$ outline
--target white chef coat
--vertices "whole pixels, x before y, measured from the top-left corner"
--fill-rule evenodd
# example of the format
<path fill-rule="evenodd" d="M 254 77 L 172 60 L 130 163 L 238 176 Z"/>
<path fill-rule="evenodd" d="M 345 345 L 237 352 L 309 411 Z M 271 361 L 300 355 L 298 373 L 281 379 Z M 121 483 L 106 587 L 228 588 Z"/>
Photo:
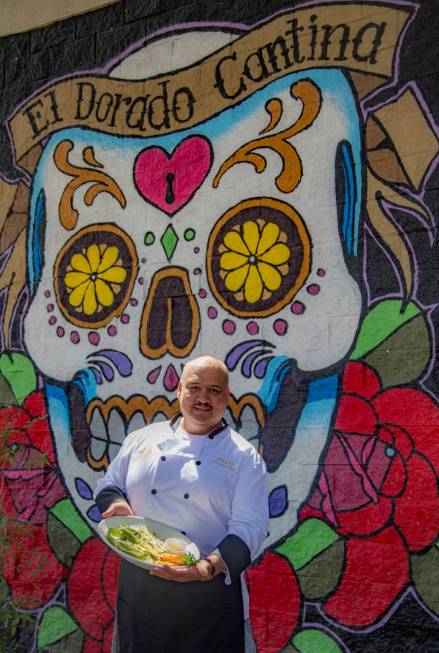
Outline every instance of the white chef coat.
<path fill-rule="evenodd" d="M 268 495 L 265 465 L 255 448 L 236 432 L 227 426 L 211 435 L 191 435 L 167 422 L 149 425 L 130 434 L 125 440 L 117 456 L 111 463 L 104 477 L 98 481 L 95 496 L 106 487 L 115 486 L 125 495 L 135 515 L 164 522 L 179 530 L 198 545 L 202 556 L 210 554 L 227 535 L 232 534 L 242 539 L 249 549 L 251 558 L 257 555 L 266 536 L 268 523 Z"/>

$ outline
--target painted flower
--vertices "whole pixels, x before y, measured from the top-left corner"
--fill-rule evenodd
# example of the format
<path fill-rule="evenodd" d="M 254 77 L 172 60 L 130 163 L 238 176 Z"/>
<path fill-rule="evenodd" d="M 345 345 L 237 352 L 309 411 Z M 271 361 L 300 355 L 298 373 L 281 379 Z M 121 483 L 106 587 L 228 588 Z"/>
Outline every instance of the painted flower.
<path fill-rule="evenodd" d="M 301 604 L 301 597 L 299 585 L 294 571 L 286 558 L 273 552 L 267 552 L 258 563 L 252 566 L 246 573 L 250 597 L 250 619 L 258 653 L 277 653 L 285 648 L 297 627 Z"/>
<path fill-rule="evenodd" d="M 115 610 L 116 593 L 120 559 L 109 548 L 104 545 L 98 537 L 93 537 L 86 541 L 81 548 L 76 557 L 67 582 L 67 600 L 72 615 L 80 625 L 85 634 L 84 650 L 98 653 L 110 651 L 110 646 Z"/>
<path fill-rule="evenodd" d="M 0 489 L 2 512 L 10 518 L 42 525 L 46 520 L 46 511 L 65 495 L 55 457 L 44 397 L 42 392 L 34 392 L 28 395 L 21 406 L 13 406 L 0 409 Z"/>
<path fill-rule="evenodd" d="M 225 275 L 224 280 L 227 289 L 233 293 L 243 292 L 243 297 L 247 303 L 253 304 L 259 301 L 264 293 L 271 293 L 280 287 L 283 277 L 288 271 L 286 264 L 290 258 L 291 252 L 283 240 L 287 239 L 276 223 L 261 220 L 255 221 L 250 220 L 243 223 L 241 232 L 233 229 L 225 234 L 222 245 L 225 250 L 220 256 L 220 268 Z"/>
<path fill-rule="evenodd" d="M 332 437 L 317 487 L 301 514 L 301 519 L 313 516 L 325 520 L 341 535 L 346 537 L 345 567 L 338 587 L 323 606 L 326 614 L 346 625 L 363 627 L 376 621 L 389 607 L 409 581 L 409 554 L 421 552 L 432 545 L 439 533 L 439 496 L 438 491 L 439 459 L 439 409 L 432 399 L 422 391 L 411 388 L 394 388 L 383 390 L 379 377 L 371 368 L 361 362 L 350 362 L 346 368 Z"/>
<path fill-rule="evenodd" d="M 47 510 L 65 495 L 56 463 L 43 392 L 31 392 L 21 405 L 0 408 L 0 513 L 5 517 L 1 522 L 1 572 L 11 591 L 13 599 L 20 608 L 33 609 L 39 607 L 52 597 L 66 576 L 67 569 L 55 556 L 49 544 L 46 527 Z"/>
<path fill-rule="evenodd" d="M 72 255 L 70 262 L 70 270 L 65 274 L 64 283 L 71 291 L 69 295 L 69 303 L 76 308 L 82 307 L 83 312 L 87 315 L 92 315 L 96 313 L 100 306 L 108 307 L 114 303 L 114 292 L 111 284 L 119 284 L 124 282 L 127 274 L 125 268 L 118 264 L 119 254 L 119 248 L 113 245 L 101 245 L 93 244 L 88 246 L 84 253 L 76 253 Z"/>
<path fill-rule="evenodd" d="M 8 520 L 2 525 L 5 531 L 1 533 L 2 548 L 1 555 L 1 572 L 11 591 L 13 600 L 20 608 L 33 609 L 40 607 L 53 597 L 61 583 L 67 577 L 67 569 L 55 556 L 50 546 L 45 526 L 28 523 L 22 523 Z"/>

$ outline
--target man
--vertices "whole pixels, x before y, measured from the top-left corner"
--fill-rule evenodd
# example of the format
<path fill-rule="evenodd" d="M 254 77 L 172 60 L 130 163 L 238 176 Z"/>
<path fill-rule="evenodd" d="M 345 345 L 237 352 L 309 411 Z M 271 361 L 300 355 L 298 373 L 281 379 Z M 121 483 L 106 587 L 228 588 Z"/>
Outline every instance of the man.
<path fill-rule="evenodd" d="M 198 545 L 203 557 L 194 567 L 157 569 L 148 573 L 122 560 L 117 601 L 117 650 L 121 653 L 241 653 L 244 649 L 244 615 L 240 575 L 260 549 L 267 532 L 268 507 L 265 465 L 253 446 L 228 426 L 223 419 L 229 393 L 227 368 L 220 360 L 204 355 L 186 364 L 178 389 L 178 396 L 181 412 L 171 422 L 155 423 L 129 435 L 96 488 L 96 500 L 104 518 L 117 515 L 138 515 L 167 523 L 181 531 Z"/>

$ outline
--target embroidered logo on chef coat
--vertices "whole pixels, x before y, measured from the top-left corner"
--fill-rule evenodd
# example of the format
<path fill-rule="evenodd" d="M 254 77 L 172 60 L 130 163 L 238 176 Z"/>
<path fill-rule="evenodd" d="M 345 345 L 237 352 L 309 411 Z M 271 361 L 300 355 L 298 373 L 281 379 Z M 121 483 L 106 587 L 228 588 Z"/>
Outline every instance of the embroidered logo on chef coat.
<path fill-rule="evenodd" d="M 226 468 L 233 472 L 236 472 L 236 470 L 233 460 L 223 458 L 221 457 L 216 458 L 213 462 Z"/>
<path fill-rule="evenodd" d="M 153 451 L 153 447 L 151 445 L 147 445 L 143 447 L 137 452 L 138 457 L 139 456 L 147 456 L 151 455 Z"/>

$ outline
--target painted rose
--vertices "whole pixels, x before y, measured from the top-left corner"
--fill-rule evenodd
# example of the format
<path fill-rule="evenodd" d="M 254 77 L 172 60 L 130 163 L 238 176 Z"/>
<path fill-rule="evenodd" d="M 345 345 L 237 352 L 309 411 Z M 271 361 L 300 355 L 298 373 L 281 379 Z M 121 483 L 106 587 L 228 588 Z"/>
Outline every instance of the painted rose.
<path fill-rule="evenodd" d="M 5 514 L 20 521 L 42 524 L 46 522 L 46 511 L 66 494 L 59 478 L 48 420 L 45 400 L 42 392 L 34 392 L 28 395 L 21 406 L 11 406 L 0 409 L 0 492 L 2 499 L 2 507 Z"/>
<path fill-rule="evenodd" d="M 67 599 L 70 611 L 85 633 L 83 653 L 107 653 L 111 648 L 112 631 L 115 608 L 115 600 L 119 567 L 119 558 L 104 545 L 99 538 L 93 537 L 84 543 L 74 561 L 67 583 Z"/>
<path fill-rule="evenodd" d="M 437 481 L 439 466 L 438 430 L 439 410 L 430 397 L 420 390 L 408 387 L 383 390 L 378 375 L 364 363 L 350 362 L 345 369 L 341 396 L 331 439 L 317 487 L 301 513 L 301 521 L 311 516 L 324 520 L 341 535 L 346 537 L 345 567 L 338 587 L 323 606 L 326 614 L 344 624 L 361 627 L 374 623 L 387 609 L 409 581 L 409 554 L 421 552 L 431 546 L 439 533 L 439 501 Z"/>

